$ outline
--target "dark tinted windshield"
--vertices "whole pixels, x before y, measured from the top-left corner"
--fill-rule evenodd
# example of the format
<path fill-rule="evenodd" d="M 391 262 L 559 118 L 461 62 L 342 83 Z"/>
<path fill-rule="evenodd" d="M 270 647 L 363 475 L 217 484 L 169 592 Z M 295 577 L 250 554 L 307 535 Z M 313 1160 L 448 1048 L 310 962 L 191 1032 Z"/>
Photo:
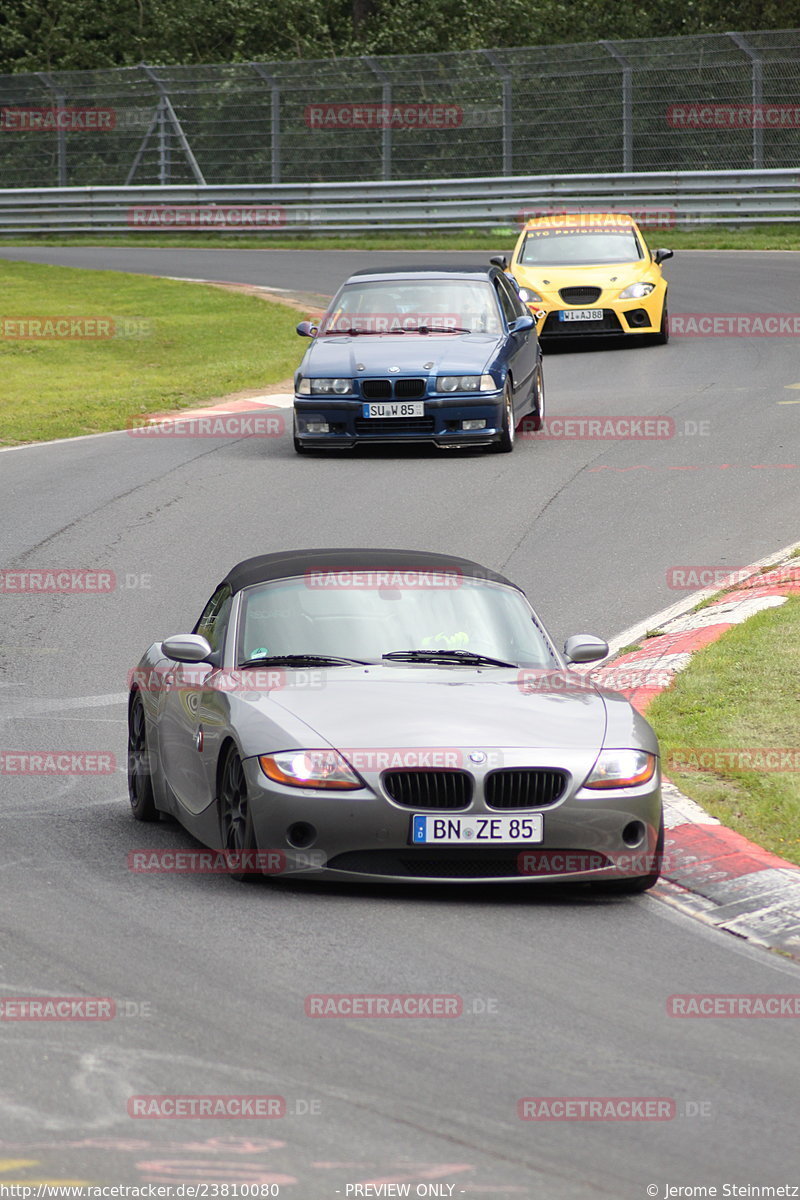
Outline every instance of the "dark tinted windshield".
<path fill-rule="evenodd" d="M 542 231 L 531 231 L 526 236 L 520 260 L 521 265 L 590 265 L 595 264 L 632 262 L 641 260 L 643 252 L 638 239 L 630 228 L 612 231 L 594 232 L 569 229 L 549 229 Z"/>
<path fill-rule="evenodd" d="M 236 662 L 264 656 L 290 654 L 322 654 L 377 661 L 386 653 L 406 649 L 466 650 L 523 665 L 552 667 L 556 662 L 523 597 L 513 588 L 455 575 L 409 571 L 341 572 L 309 575 L 305 578 L 254 586 L 244 591 Z"/>

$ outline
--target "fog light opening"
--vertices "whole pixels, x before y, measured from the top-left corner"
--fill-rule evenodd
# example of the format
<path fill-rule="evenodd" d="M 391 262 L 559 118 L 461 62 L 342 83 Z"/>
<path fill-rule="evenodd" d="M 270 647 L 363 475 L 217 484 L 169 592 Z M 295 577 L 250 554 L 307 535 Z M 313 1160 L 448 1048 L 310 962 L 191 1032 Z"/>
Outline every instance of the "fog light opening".
<path fill-rule="evenodd" d="M 641 327 L 649 324 L 650 320 L 647 312 L 641 309 L 631 311 L 626 314 L 629 325 L 635 327 Z"/>
<path fill-rule="evenodd" d="M 487 423 L 485 419 L 469 419 L 461 421 L 461 428 L 466 431 L 485 429 Z"/>
<path fill-rule="evenodd" d="M 307 848 L 313 845 L 317 837 L 317 831 L 315 827 L 309 823 L 305 822 L 295 822 L 287 828 L 286 835 L 287 841 L 293 846 L 297 848 Z"/>
<path fill-rule="evenodd" d="M 322 421 L 314 421 L 306 420 L 303 424 L 303 432 L 310 434 L 326 434 L 330 432 L 330 427 L 328 422 Z"/>
<path fill-rule="evenodd" d="M 632 848 L 638 846 L 644 839 L 646 835 L 646 826 L 640 821 L 632 821 L 625 826 L 622 833 L 623 840 L 628 847 Z"/>

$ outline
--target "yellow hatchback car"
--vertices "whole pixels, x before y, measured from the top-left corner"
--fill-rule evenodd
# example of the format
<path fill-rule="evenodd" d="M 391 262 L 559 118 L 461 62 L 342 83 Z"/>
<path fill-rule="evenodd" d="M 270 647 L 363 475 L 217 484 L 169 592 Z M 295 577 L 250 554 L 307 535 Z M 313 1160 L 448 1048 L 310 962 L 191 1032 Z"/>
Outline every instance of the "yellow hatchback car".
<path fill-rule="evenodd" d="M 670 249 L 658 249 L 651 253 L 635 220 L 625 214 L 580 212 L 548 215 L 527 221 L 519 237 L 508 270 L 518 283 L 522 297 L 537 320 L 537 333 L 544 342 L 563 337 L 617 337 L 635 335 L 651 342 L 666 343 L 669 338 L 667 287 L 660 264 L 674 254 Z"/>

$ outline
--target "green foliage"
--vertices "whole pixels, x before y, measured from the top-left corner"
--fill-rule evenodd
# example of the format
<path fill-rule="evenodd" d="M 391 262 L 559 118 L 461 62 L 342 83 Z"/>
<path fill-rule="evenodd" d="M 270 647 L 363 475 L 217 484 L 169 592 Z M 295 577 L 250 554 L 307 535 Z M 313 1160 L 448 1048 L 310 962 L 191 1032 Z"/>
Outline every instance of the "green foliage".
<path fill-rule="evenodd" d="M 482 0 L 279 0 L 183 0 L 179 5 L 163 0 L 58 0 L 7 0 L 0 12 L 0 72 L 91 69 L 133 65 L 142 61 L 158 64 L 192 64 L 258 60 L 303 59 L 369 54 L 404 54 L 501 46 L 553 44 L 610 39 L 663 37 L 731 30 L 778 29 L 800 25 L 800 0 L 692 0 L 664 5 L 612 0 L 504 0 L 503 5 L 488 5 Z"/>

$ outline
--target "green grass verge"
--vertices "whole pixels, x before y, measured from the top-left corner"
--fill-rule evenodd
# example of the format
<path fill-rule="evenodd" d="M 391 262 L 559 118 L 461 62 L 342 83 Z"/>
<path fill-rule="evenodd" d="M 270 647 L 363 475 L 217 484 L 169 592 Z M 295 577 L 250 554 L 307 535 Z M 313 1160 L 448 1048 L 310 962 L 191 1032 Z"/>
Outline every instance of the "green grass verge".
<path fill-rule="evenodd" d="M 382 250 L 478 250 L 511 251 L 518 236 L 516 228 L 499 226 L 492 230 L 469 230 L 423 234 L 395 232 L 334 236 L 272 234 L 264 235 L 221 233 L 148 233 L 99 236 L 94 234 L 11 237 L 0 236 L 0 247 L 20 245 L 137 246 L 216 248 Z M 800 250 L 800 223 L 723 228 L 644 230 L 650 246 L 664 245 L 674 249 L 755 249 Z"/>
<path fill-rule="evenodd" d="M 290 377 L 303 351 L 293 330 L 301 314 L 285 306 L 200 285 L 125 274 L 0 261 L 0 293 L 3 297 L 3 324 L 0 328 L 0 443 L 7 445 L 125 428 L 129 419 L 147 413 L 184 408 L 232 392 L 259 388 Z M 8 337 L 9 323 L 23 317 L 97 317 L 114 322 L 115 336 L 96 340 L 72 337 L 41 341 Z"/>
<path fill-rule="evenodd" d="M 694 655 L 689 666 L 677 676 L 672 686 L 653 701 L 646 714 L 660 738 L 665 772 L 685 792 L 726 825 L 782 857 L 800 865 L 800 771 L 745 770 L 715 761 L 712 770 L 679 770 L 669 764 L 674 751 L 686 762 L 685 752 L 712 749 L 730 751 L 769 748 L 787 749 L 800 747 L 800 596 L 790 596 L 782 606 L 762 611 Z"/>

